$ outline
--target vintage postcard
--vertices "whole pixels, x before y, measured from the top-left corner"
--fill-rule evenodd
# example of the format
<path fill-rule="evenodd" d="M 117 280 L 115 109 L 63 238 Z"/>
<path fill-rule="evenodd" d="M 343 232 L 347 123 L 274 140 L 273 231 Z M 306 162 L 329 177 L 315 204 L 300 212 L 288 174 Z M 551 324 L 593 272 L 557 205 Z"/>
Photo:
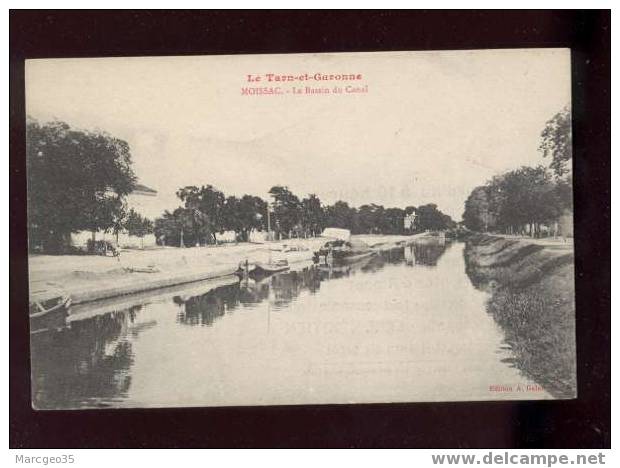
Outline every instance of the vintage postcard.
<path fill-rule="evenodd" d="M 570 52 L 567 48 L 502 50 L 58 59 L 26 60 L 26 81 L 30 328 L 33 408 L 44 410 L 65 409 L 558 399 L 576 398 Z"/>

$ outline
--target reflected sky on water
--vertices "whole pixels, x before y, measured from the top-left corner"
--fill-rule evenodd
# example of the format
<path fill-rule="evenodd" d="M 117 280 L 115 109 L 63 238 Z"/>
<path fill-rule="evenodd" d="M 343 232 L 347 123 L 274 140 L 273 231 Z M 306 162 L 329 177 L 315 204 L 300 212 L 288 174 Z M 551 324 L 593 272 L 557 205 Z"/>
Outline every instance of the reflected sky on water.
<path fill-rule="evenodd" d="M 462 244 L 433 242 L 393 250 L 352 265 L 328 268 L 309 265 L 259 281 L 245 280 L 201 293 L 194 288 L 167 298 L 73 322 L 69 330 L 32 336 L 33 398 L 36 408 L 139 407 L 468 400 L 547 397 L 546 393 L 489 392 L 490 385 L 512 386 L 533 384 L 512 367 L 510 350 L 503 342 L 503 333 L 484 309 L 487 293 L 475 289 L 465 273 Z"/>

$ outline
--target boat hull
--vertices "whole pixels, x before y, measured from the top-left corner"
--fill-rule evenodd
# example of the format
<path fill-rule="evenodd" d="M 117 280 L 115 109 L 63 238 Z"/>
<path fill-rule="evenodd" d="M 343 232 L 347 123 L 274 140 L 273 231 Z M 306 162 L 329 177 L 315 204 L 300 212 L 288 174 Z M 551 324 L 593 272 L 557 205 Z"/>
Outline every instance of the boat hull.
<path fill-rule="evenodd" d="M 288 271 L 290 268 L 288 263 L 278 264 L 266 264 L 257 262 L 253 263 L 245 262 L 241 262 L 238 269 L 237 274 L 242 277 L 247 276 L 253 278 L 259 277 L 261 278 L 275 274 Z"/>
<path fill-rule="evenodd" d="M 320 265 L 349 265 L 368 258 L 376 254 L 373 250 L 368 252 L 357 253 L 342 255 L 337 254 L 339 253 L 325 254 L 317 254 L 316 258 L 316 262 Z"/>
<path fill-rule="evenodd" d="M 68 310 L 71 303 L 70 297 L 64 296 L 59 299 L 57 304 L 49 309 L 44 309 L 38 305 L 38 303 L 31 303 L 30 308 L 31 310 L 29 315 L 30 323 L 30 333 L 35 334 L 50 331 L 59 330 L 67 327 Z"/>
<path fill-rule="evenodd" d="M 288 266 L 278 266 L 274 267 L 257 264 L 255 268 L 250 273 L 251 276 L 266 276 L 287 271 L 291 268 L 287 265 Z"/>

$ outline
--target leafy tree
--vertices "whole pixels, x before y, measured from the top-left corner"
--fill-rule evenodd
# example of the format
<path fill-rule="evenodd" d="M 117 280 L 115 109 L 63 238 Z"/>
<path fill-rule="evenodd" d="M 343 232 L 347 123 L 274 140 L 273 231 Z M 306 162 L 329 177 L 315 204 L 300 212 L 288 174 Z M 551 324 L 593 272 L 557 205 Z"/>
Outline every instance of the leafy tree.
<path fill-rule="evenodd" d="M 541 224 L 550 224 L 559 218 L 563 210 L 570 206 L 571 194 L 570 182 L 560 179 L 554 180 L 551 173 L 543 166 L 531 167 L 524 166 L 518 169 L 496 176 L 485 185 L 474 189 L 465 203 L 465 210 L 463 217 L 466 227 L 472 230 L 498 230 L 513 234 L 528 233 L 539 236 Z"/>
<path fill-rule="evenodd" d="M 71 233 L 85 230 L 96 231 L 114 229 L 122 213 L 124 197 L 132 191 L 136 180 L 131 165 L 131 155 L 128 143 L 105 133 L 72 129 L 68 124 L 58 121 L 42 124 L 31 118 L 27 118 L 26 148 L 28 193 L 28 210 L 29 240 L 32 248 L 41 247 L 46 251 L 62 251 L 69 243 Z"/>
<path fill-rule="evenodd" d="M 235 231 L 237 237 L 244 241 L 248 241 L 251 230 L 261 230 L 266 229 L 267 203 L 259 197 L 248 195 L 244 195 L 241 199 L 231 196 L 227 197 L 224 205 L 223 214 L 223 225 L 225 229 Z"/>
<path fill-rule="evenodd" d="M 189 215 L 193 218 L 191 222 L 193 234 L 197 243 L 203 239 L 207 239 L 212 236 L 214 242 L 217 242 L 216 233 L 220 233 L 225 230 L 224 207 L 226 202 L 225 195 L 211 185 L 199 187 L 193 186 L 187 186 L 177 191 L 177 195 L 184 204 L 189 213 L 183 216 Z"/>
<path fill-rule="evenodd" d="M 534 168 L 525 166 L 507 173 L 498 180 L 500 190 L 504 194 L 503 203 L 499 210 L 499 224 L 511 232 L 518 232 L 524 225 L 534 225 L 536 231 L 540 224 L 549 222 L 558 217 L 560 213 L 560 209 L 551 175 L 542 165 Z"/>
<path fill-rule="evenodd" d="M 345 201 L 338 201 L 331 205 L 326 207 L 326 227 L 334 227 L 348 229 L 353 231 L 357 231 L 357 209 L 350 207 Z"/>
<path fill-rule="evenodd" d="M 384 208 L 382 206 L 374 204 L 367 204 L 359 207 L 357 211 L 357 231 L 361 233 L 376 233 L 381 231 L 382 217 Z"/>
<path fill-rule="evenodd" d="M 201 188 L 190 186 L 179 190 L 177 194 L 185 202 L 185 206 L 177 208 L 174 212 L 165 211 L 161 216 L 155 220 L 154 231 L 159 244 L 178 246 L 190 246 L 198 244 L 207 243 L 208 239 L 216 240 L 215 232 L 222 232 L 226 230 L 234 230 L 238 238 L 247 241 L 251 230 L 262 230 L 266 228 L 266 221 L 267 203 L 259 197 L 245 195 L 240 199 L 233 196 L 225 197 L 223 193 L 218 191 L 211 186 Z"/>
<path fill-rule="evenodd" d="M 240 215 L 240 199 L 234 196 L 230 196 L 226 198 L 222 211 L 222 223 L 225 230 L 231 230 L 235 232 L 238 238 L 243 228 L 243 224 Z"/>
<path fill-rule="evenodd" d="M 305 230 L 309 231 L 312 236 L 318 235 L 325 229 L 325 214 L 323 208 L 322 208 L 320 199 L 314 194 L 310 194 L 308 197 L 303 199 L 301 203 L 302 206 L 303 222 Z"/>
<path fill-rule="evenodd" d="M 318 235 L 327 227 L 336 227 L 348 229 L 354 234 L 367 233 L 400 234 L 404 232 L 404 218 L 406 214 L 422 212 L 422 220 L 427 229 L 447 229 L 456 225 L 450 217 L 440 212 L 434 204 L 418 208 L 410 206 L 404 209 L 394 207 L 387 209 L 377 204 L 363 205 L 359 210 L 342 201 L 323 207 L 319 198 L 314 193 L 301 200 L 285 186 L 273 186 L 269 193 L 274 198 L 272 224 L 281 237 Z M 204 237 L 204 230 L 211 231 L 233 230 L 239 240 L 248 241 L 250 231 L 266 229 L 267 202 L 259 197 L 245 194 L 243 197 L 227 196 L 209 185 L 204 187 L 188 186 L 181 189 L 176 193 L 186 206 L 177 209 L 172 213 L 166 212 L 155 221 L 155 233 L 160 244 L 173 245 L 193 245 Z"/>
<path fill-rule="evenodd" d="M 179 246 L 180 242 L 180 232 L 181 228 L 174 214 L 166 210 L 161 217 L 156 218 L 154 224 L 154 233 L 157 240 L 158 244 L 164 245 Z"/>
<path fill-rule="evenodd" d="M 143 238 L 148 234 L 152 234 L 154 226 L 152 221 L 144 217 L 131 208 L 128 213 L 124 224 L 125 228 L 130 236 L 135 236 L 140 238 L 143 248 Z"/>
<path fill-rule="evenodd" d="M 573 208 L 572 199 L 572 146 L 571 115 L 570 110 L 567 105 L 565 108 L 548 121 L 541 135 L 541 143 L 539 148 L 543 153 L 544 157 L 551 156 L 551 161 L 550 168 L 553 170 L 556 177 L 556 186 L 555 195 L 562 210 L 572 212 Z"/>
<path fill-rule="evenodd" d="M 154 233 L 159 244 L 180 247 L 194 246 L 204 240 L 204 236 L 202 236 L 204 226 L 202 222 L 193 210 L 183 207 L 179 207 L 171 213 L 167 209 L 160 217 L 155 220 L 154 227 Z"/>
<path fill-rule="evenodd" d="M 239 203 L 239 213 L 238 215 L 241 221 L 242 231 L 242 236 L 244 240 L 248 240 L 250 231 L 254 230 L 258 230 L 262 231 L 267 229 L 267 212 L 268 206 L 266 201 L 259 197 L 245 194 L 241 199 Z"/>
<path fill-rule="evenodd" d="M 570 110 L 567 106 L 547 122 L 541 134 L 541 142 L 539 148 L 542 152 L 544 157 L 550 156 L 551 160 L 550 167 L 558 178 L 566 176 L 570 180 L 571 170 L 572 148 L 571 115 Z"/>
<path fill-rule="evenodd" d="M 201 214 L 194 209 L 179 207 L 173 213 L 180 230 L 179 235 L 179 246 L 183 247 L 188 246 L 193 246 L 200 243 L 203 238 L 208 238 L 208 224 L 204 222 Z"/>
<path fill-rule="evenodd" d="M 381 205 L 371 204 L 369 205 L 362 205 L 357 211 L 357 221 L 356 232 L 363 233 L 401 234 L 404 230 L 403 222 L 405 214 L 405 210 L 398 208 L 390 208 L 386 209 Z"/>
<path fill-rule="evenodd" d="M 390 234 L 400 234 L 404 233 L 404 225 L 403 223 L 405 215 L 405 210 L 398 208 L 389 208 L 384 210 L 383 222 L 381 224 L 381 228 L 383 233 Z"/>
<path fill-rule="evenodd" d="M 452 227 L 453 222 L 449 216 L 438 210 L 436 204 L 431 203 L 429 204 L 423 205 L 417 208 L 417 224 L 420 230 L 444 230 Z"/>
<path fill-rule="evenodd" d="M 573 211 L 573 189 L 571 179 L 556 179 L 556 194 L 557 200 L 562 210 L 566 210 Z"/>
<path fill-rule="evenodd" d="M 298 197 L 291 192 L 286 186 L 274 186 L 268 191 L 274 200 L 273 205 L 273 210 L 275 217 L 275 229 L 280 236 L 290 237 L 290 233 L 301 223 L 302 217 L 302 212 L 301 203 Z"/>
<path fill-rule="evenodd" d="M 487 231 L 495 225 L 495 219 L 491 211 L 491 205 L 489 191 L 487 186 L 480 186 L 475 188 L 469 196 L 465 203 L 465 210 L 463 214 L 463 220 L 466 227 L 471 230 L 476 231 Z"/>
<path fill-rule="evenodd" d="M 128 209 L 127 205 L 124 201 L 120 208 L 116 214 L 115 214 L 112 227 L 112 231 L 115 235 L 116 239 L 116 243 L 118 244 L 118 238 L 119 234 L 125 227 L 125 223 L 127 219 L 128 213 Z"/>

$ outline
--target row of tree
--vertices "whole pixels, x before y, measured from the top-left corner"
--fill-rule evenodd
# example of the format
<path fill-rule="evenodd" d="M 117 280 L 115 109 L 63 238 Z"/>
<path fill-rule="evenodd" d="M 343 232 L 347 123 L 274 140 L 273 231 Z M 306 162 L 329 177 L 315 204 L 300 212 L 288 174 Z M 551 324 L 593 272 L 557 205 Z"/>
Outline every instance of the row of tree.
<path fill-rule="evenodd" d="M 271 203 L 251 194 L 239 198 L 227 195 L 210 185 L 198 187 L 190 186 L 180 189 L 176 194 L 184 205 L 171 212 L 166 210 L 161 217 L 155 220 L 154 231 L 159 243 L 172 246 L 216 243 L 218 234 L 228 231 L 234 231 L 238 240 L 247 241 L 251 232 L 272 230 L 278 238 L 305 237 L 318 236 L 327 227 L 337 227 L 351 230 L 355 234 L 367 233 L 398 234 L 417 231 L 449 229 L 455 227 L 455 222 L 447 215 L 438 210 L 434 203 L 417 207 L 411 206 L 404 208 L 385 208 L 381 205 L 371 204 L 356 208 L 343 201 L 338 201 L 332 205 L 323 205 L 317 195 L 311 194 L 304 198 L 298 197 L 285 186 L 275 186 L 270 189 Z M 413 229 L 405 229 L 404 216 L 416 214 L 416 222 Z"/>
<path fill-rule="evenodd" d="M 133 209 L 130 209 L 126 216 L 123 218 L 122 227 L 130 236 L 134 236 L 143 239 L 146 235 L 154 233 L 154 225 L 153 221 L 141 215 Z M 118 236 L 118 231 L 115 232 Z"/>
<path fill-rule="evenodd" d="M 401 234 L 431 230 L 445 230 L 454 228 L 456 224 L 449 215 L 443 213 L 438 209 L 436 204 L 429 204 L 418 206 L 408 206 L 404 209 L 398 208 L 385 208 L 381 205 L 371 204 L 362 205 L 358 208 L 351 207 L 345 202 L 339 201 L 334 204 L 326 206 L 323 211 L 322 226 L 337 227 L 349 229 L 355 234 L 375 233 L 380 234 Z M 411 228 L 405 227 L 404 220 L 407 215 L 415 215 L 415 223 Z"/>
<path fill-rule="evenodd" d="M 159 242 L 166 245 L 190 245 L 216 243 L 218 234 L 231 230 L 235 232 L 239 240 L 248 241 L 251 230 L 263 230 L 265 226 L 263 217 L 267 215 L 267 203 L 259 197 L 248 195 L 238 198 L 234 196 L 226 196 L 211 185 L 198 187 L 194 186 L 185 187 L 177 191 L 177 195 L 184 205 L 171 212 L 167 210 L 154 222 L 154 232 Z"/>
<path fill-rule="evenodd" d="M 124 141 L 103 132 L 75 130 L 65 123 L 59 121 L 43 124 L 28 117 L 26 149 L 29 244 L 31 249 L 52 252 L 64 251 L 70 244 L 70 233 L 82 231 L 111 231 L 117 233 L 125 227 L 129 214 L 124 199 L 135 187 L 136 178 L 132 169 L 129 145 Z M 135 227 L 136 217 L 132 216 L 130 226 Z"/>
<path fill-rule="evenodd" d="M 219 233 L 234 231 L 238 240 L 247 241 L 252 230 L 264 231 L 270 228 L 280 238 L 317 236 L 327 227 L 342 227 L 357 233 L 401 234 L 405 232 L 404 217 L 415 213 L 417 221 L 413 230 L 438 230 L 453 228 L 455 223 L 432 204 L 417 207 L 389 208 L 370 203 L 355 209 L 342 200 L 327 206 L 314 194 L 301 199 L 285 186 L 273 186 L 269 192 L 271 199 L 269 213 L 267 201 L 254 195 L 228 196 L 211 185 L 183 187 L 176 193 L 183 205 L 171 212 L 167 211 L 153 223 L 127 207 L 126 198 L 135 188 L 136 182 L 129 146 L 126 142 L 104 132 L 76 130 L 60 120 L 43 124 L 29 117 L 27 121 L 27 140 L 28 226 L 31 251 L 63 252 L 71 245 L 71 233 L 91 231 L 93 245 L 96 232 L 111 232 L 117 235 L 122 231 L 138 237 L 154 232 L 161 243 L 169 245 L 191 245 L 217 242 Z"/>
<path fill-rule="evenodd" d="M 572 212 L 572 186 L 570 112 L 567 107 L 547 122 L 541 136 L 540 149 L 544 157 L 551 157 L 549 168 L 543 166 L 531 167 L 524 166 L 495 177 L 482 186 L 476 187 L 466 200 L 463 221 L 468 229 L 476 231 L 490 231 L 514 234 L 527 234 L 539 237 L 543 227 L 547 227 L 551 233 L 558 220 L 564 213 Z"/>

